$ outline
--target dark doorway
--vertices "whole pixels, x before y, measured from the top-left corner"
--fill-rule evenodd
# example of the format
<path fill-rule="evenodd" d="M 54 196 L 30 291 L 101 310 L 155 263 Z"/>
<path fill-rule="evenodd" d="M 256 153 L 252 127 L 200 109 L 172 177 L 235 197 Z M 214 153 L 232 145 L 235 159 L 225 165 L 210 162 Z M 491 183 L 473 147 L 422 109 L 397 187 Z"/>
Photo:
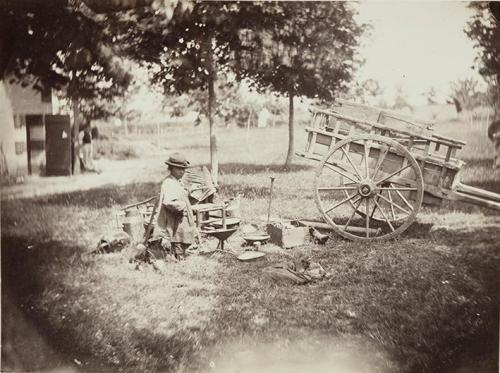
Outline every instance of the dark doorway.
<path fill-rule="evenodd" d="M 71 175 L 71 132 L 70 117 L 67 115 L 47 115 L 44 117 L 45 121 L 45 136 L 46 158 L 46 176 L 52 176 Z"/>

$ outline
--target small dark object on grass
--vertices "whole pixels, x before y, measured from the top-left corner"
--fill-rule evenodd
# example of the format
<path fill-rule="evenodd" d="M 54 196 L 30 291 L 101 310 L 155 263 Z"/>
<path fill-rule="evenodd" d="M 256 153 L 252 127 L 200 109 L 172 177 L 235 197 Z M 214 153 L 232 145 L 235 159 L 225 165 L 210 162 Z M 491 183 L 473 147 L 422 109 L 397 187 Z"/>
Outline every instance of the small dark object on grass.
<path fill-rule="evenodd" d="M 108 237 L 104 236 L 101 237 L 95 249 L 90 254 L 101 254 L 110 253 L 122 250 L 130 244 L 131 240 L 130 236 L 124 231 L 120 231 L 114 233 Z"/>
<path fill-rule="evenodd" d="M 329 237 L 327 234 L 323 234 L 313 227 L 309 227 L 309 232 L 314 243 L 317 244 L 325 244 Z"/>

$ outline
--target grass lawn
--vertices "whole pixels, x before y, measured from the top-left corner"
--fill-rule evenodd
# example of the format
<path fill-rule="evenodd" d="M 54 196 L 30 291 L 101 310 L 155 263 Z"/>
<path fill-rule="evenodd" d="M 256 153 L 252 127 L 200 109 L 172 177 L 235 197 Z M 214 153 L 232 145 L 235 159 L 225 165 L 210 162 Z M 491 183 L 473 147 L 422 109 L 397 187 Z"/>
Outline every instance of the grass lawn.
<path fill-rule="evenodd" d="M 461 203 L 445 202 L 441 208 L 423 208 L 416 222 L 396 240 L 383 243 L 358 243 L 332 237 L 325 246 L 310 245 L 267 255 L 263 261 L 242 264 L 230 255 L 192 256 L 182 263 L 167 263 L 161 273 L 148 266 L 137 272 L 123 253 L 89 256 L 101 234 L 112 227 L 116 208 L 155 195 L 166 169 L 158 157 L 158 168 L 148 165 L 142 182 L 117 186 L 110 185 L 89 190 L 2 202 L 2 359 L 4 367 L 26 371 L 58 367 L 96 371 L 325 372 L 453 372 L 494 372 L 498 370 L 498 310 L 500 282 L 500 213 Z M 250 130 L 220 130 L 219 140 L 221 196 L 242 195 L 241 206 L 244 223 L 260 224 L 267 211 L 270 177 L 275 176 L 273 216 L 319 218 L 312 194 L 315 162 L 299 159 L 287 173 L 280 170 L 287 147 L 286 127 Z M 500 171 L 491 171 L 492 147 L 481 125 L 470 130 L 464 123 L 439 123 L 437 131 L 470 142 L 460 155 L 467 163 L 461 175 L 464 182 L 500 193 Z M 299 287 L 276 283 L 263 275 L 262 269 L 273 263 L 295 259 L 307 254 L 331 273 L 327 279 Z M 169 137 L 162 139 L 163 146 L 186 153 L 193 163 L 208 164 L 208 137 Z M 299 126 L 297 144 L 299 150 L 305 137 Z M 234 247 L 242 242 L 237 234 L 228 243 Z"/>

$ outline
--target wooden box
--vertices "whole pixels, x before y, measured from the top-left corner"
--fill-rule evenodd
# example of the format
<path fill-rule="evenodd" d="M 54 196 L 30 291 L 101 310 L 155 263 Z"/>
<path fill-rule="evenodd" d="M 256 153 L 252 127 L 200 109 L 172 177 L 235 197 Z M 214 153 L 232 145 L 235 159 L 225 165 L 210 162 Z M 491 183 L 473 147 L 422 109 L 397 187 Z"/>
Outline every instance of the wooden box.
<path fill-rule="evenodd" d="M 283 248 L 290 248 L 303 245 L 308 244 L 310 240 L 309 237 L 309 231 L 307 227 L 297 227 L 292 225 L 288 222 L 283 223 L 271 223 L 267 225 L 267 232 L 270 236 L 270 242 L 271 242 Z"/>

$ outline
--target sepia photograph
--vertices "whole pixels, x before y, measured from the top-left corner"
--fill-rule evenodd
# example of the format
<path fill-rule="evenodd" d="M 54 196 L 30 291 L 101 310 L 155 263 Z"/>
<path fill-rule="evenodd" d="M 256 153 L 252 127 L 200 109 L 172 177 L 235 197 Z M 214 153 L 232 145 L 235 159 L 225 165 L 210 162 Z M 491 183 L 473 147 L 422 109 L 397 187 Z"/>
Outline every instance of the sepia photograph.
<path fill-rule="evenodd" d="M 1 372 L 91 373 L 146 372 L 199 373 L 499 373 L 500 346 L 500 1 L 389 0 L 329 1 L 103 0 L 0 0 L 0 96 Z"/>

